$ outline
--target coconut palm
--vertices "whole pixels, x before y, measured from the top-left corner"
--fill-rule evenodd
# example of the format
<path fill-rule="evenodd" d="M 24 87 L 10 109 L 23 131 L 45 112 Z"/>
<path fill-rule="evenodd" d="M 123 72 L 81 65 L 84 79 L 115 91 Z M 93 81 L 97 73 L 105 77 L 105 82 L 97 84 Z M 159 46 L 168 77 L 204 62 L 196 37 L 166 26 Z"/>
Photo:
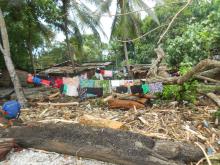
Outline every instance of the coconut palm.
<path fill-rule="evenodd" d="M 90 13 L 92 13 L 91 9 L 86 6 L 86 4 L 80 1 L 76 0 L 60 0 L 58 4 L 58 6 L 60 9 L 61 13 L 61 17 L 59 17 L 55 23 L 55 25 L 61 29 L 64 32 L 66 40 L 67 50 L 67 55 L 71 60 L 72 66 L 74 69 L 74 52 L 69 41 L 70 35 L 75 37 L 78 41 L 78 46 L 81 47 L 82 45 L 82 36 L 81 32 L 82 32 L 86 29 L 90 29 L 96 37 L 100 39 L 99 30 L 104 33 L 99 23 L 99 18 L 101 18 L 97 15 L 93 15 Z M 85 0 L 85 2 L 91 3 L 98 4 L 97 0 L 91 1 L 93 0 Z"/>
<path fill-rule="evenodd" d="M 141 32 L 140 25 L 141 20 L 139 12 L 132 12 L 135 11 L 146 11 L 147 14 L 152 17 L 154 21 L 156 21 L 159 25 L 159 21 L 156 15 L 150 7 L 143 1 L 145 0 L 117 0 L 116 3 L 116 13 L 114 14 L 114 18 L 112 26 L 111 39 L 114 38 L 119 38 L 122 40 L 128 40 L 138 36 Z M 97 11 L 100 13 L 108 13 L 110 12 L 110 8 L 113 3 L 115 3 L 115 1 L 111 0 L 103 0 L 100 5 L 100 10 Z M 128 51 L 127 46 L 128 42 L 123 42 L 124 51 L 127 68 L 129 69 L 128 55 Z M 162 0 L 157 0 L 156 2 L 160 3 L 164 2 Z"/>

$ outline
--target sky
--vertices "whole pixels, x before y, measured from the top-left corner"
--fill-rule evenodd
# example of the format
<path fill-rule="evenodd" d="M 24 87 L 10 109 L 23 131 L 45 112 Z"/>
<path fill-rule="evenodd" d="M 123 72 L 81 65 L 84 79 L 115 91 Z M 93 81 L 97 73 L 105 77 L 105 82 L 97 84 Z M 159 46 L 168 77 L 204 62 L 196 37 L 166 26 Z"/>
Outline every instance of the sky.
<path fill-rule="evenodd" d="M 106 16 L 106 13 L 103 17 L 102 15 L 100 22 L 101 22 L 101 25 L 106 35 L 105 37 L 102 33 L 100 33 L 101 37 L 101 41 L 105 43 L 108 43 L 109 41 L 110 36 L 111 32 L 111 27 L 113 19 L 114 18 L 110 16 Z M 55 40 L 62 42 L 60 41 L 64 41 L 65 37 L 63 33 L 61 32 L 59 32 L 56 36 Z M 149 5 L 147 6 L 153 7 L 155 4 L 154 0 L 143 0 Z M 111 14 L 115 14 L 116 6 L 116 0 L 114 0 L 115 4 L 112 5 L 110 11 Z M 90 29 L 86 29 L 85 32 L 87 34 L 92 34 Z M 147 15 L 146 14 L 143 10 L 141 13 L 142 18 L 143 18 Z M 88 7 L 92 9 L 94 12 L 95 8 L 95 7 L 91 5 L 88 5 Z M 82 0 L 81 0 L 82 2 L 84 1 Z"/>

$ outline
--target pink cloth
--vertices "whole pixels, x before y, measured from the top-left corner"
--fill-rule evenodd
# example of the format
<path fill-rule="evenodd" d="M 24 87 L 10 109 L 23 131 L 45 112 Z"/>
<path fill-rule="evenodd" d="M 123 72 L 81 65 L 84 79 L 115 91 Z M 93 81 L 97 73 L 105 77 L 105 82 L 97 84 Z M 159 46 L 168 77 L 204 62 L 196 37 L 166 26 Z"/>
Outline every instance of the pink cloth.
<path fill-rule="evenodd" d="M 70 78 L 63 77 L 63 84 L 69 85 L 73 85 L 77 87 L 79 86 L 79 78 L 77 75 L 76 77 Z"/>
<path fill-rule="evenodd" d="M 112 77 L 113 76 L 113 72 L 110 70 L 104 70 L 104 77 Z"/>

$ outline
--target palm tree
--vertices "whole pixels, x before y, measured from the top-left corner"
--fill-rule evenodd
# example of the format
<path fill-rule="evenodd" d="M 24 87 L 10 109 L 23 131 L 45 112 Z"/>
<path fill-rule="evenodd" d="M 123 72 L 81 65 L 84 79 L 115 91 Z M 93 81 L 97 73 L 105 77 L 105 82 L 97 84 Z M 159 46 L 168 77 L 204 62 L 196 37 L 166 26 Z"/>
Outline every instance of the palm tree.
<path fill-rule="evenodd" d="M 67 55 L 68 57 L 71 61 L 73 69 L 74 69 L 75 65 L 74 64 L 74 58 L 75 52 L 74 54 L 73 46 L 72 48 L 69 40 L 70 40 L 71 36 L 73 36 L 77 38 L 78 44 L 78 46 L 82 46 L 83 41 L 81 32 L 87 28 L 92 30 L 93 34 L 98 38 L 100 39 L 100 36 L 98 30 L 99 30 L 104 33 L 99 23 L 99 21 L 100 17 L 97 15 L 93 15 L 91 14 L 92 12 L 90 8 L 89 8 L 83 3 L 79 1 L 75 0 L 69 1 L 71 0 L 61 0 L 61 5 L 59 5 L 60 10 L 61 12 L 61 16 L 55 24 L 58 27 L 64 32 L 66 40 L 67 51 Z M 98 2 L 97 0 L 91 1 L 92 0 L 87 0 L 85 2 L 90 2 L 97 4 Z"/>
<path fill-rule="evenodd" d="M 132 12 L 142 10 L 146 11 L 148 15 L 152 17 L 154 21 L 155 21 L 159 24 L 157 17 L 153 11 L 144 1 L 145 0 L 117 0 L 116 6 L 116 13 L 114 14 L 114 18 L 112 26 L 111 38 L 120 38 L 121 40 L 125 40 L 125 41 L 133 38 L 139 36 L 141 32 L 140 25 L 140 16 L 139 12 Z M 110 7 L 113 3 L 113 0 L 103 0 L 101 4 L 100 3 L 100 8 L 99 13 L 105 13 L 110 12 Z M 128 51 L 127 46 L 128 42 L 123 42 L 123 43 L 126 65 L 129 71 L 130 69 L 128 60 Z M 162 3 L 162 0 L 158 0 L 156 1 Z"/>

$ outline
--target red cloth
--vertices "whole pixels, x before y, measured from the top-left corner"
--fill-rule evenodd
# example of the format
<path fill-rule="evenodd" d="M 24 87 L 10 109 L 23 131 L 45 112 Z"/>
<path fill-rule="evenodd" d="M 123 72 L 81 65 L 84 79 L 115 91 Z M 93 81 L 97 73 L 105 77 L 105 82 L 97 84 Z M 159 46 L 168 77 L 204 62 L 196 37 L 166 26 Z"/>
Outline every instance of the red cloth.
<path fill-rule="evenodd" d="M 42 78 L 41 83 L 41 84 L 49 87 L 51 83 L 51 81 L 47 80 L 43 80 Z"/>
<path fill-rule="evenodd" d="M 28 74 L 27 81 L 26 79 L 27 83 L 33 83 L 33 76 L 30 74 Z"/>
<path fill-rule="evenodd" d="M 100 72 L 103 76 L 105 72 L 105 70 L 100 70 Z"/>
<path fill-rule="evenodd" d="M 59 79 L 55 79 L 53 87 L 56 88 L 60 88 L 63 83 L 63 79 L 57 78 Z"/>

